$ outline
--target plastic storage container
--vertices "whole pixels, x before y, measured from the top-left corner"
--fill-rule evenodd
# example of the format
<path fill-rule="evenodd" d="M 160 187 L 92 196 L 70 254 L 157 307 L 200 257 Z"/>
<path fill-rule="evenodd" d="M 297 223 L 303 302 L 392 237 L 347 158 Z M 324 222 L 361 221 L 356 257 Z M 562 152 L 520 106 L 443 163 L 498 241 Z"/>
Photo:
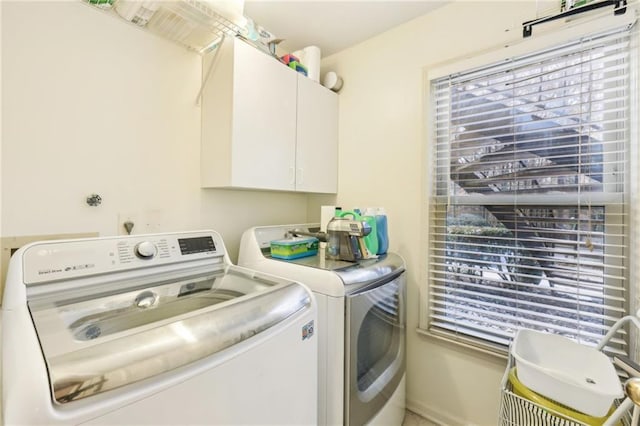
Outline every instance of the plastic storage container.
<path fill-rule="evenodd" d="M 580 344 L 562 336 L 525 329 L 521 329 L 517 333 L 512 344 L 511 352 L 516 362 L 518 378 L 523 385 L 535 392 L 577 411 L 596 417 L 603 417 L 608 413 L 615 399 L 624 396 L 620 382 L 614 367 L 605 354 L 594 348 Z"/>
<path fill-rule="evenodd" d="M 512 387 L 513 393 L 537 405 L 551 410 L 566 419 L 571 420 L 575 420 L 590 426 L 601 426 L 615 410 L 615 406 L 613 404 L 605 417 L 596 417 L 587 415 L 571 409 L 532 391 L 525 386 L 518 380 L 516 368 L 510 368 L 508 379 Z"/>
<path fill-rule="evenodd" d="M 294 237 L 294 238 L 271 241 L 270 248 L 271 256 L 274 258 L 289 260 L 304 257 L 316 255 L 318 251 L 319 240 L 317 238 L 309 237 Z"/>

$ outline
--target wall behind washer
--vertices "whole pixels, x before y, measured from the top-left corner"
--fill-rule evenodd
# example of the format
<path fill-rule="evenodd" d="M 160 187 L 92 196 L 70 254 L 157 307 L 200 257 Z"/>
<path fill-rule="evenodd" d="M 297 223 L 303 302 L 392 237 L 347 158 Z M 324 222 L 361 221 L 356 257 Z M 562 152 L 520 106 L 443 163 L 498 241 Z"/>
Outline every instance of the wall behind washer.
<path fill-rule="evenodd" d="M 195 103 L 201 80 L 201 61 L 198 55 L 79 1 L 34 2 L 2 1 L 2 47 L 1 232 L 4 237 L 97 232 L 101 235 L 123 234 L 123 221 L 130 218 L 135 224 L 133 233 L 159 232 L 211 228 L 221 232 L 234 260 L 242 230 L 254 225 L 307 221 L 307 196 L 303 194 L 201 189 L 199 183 L 200 109 Z M 99 207 L 89 207 L 84 200 L 94 192 L 104 199 Z"/>

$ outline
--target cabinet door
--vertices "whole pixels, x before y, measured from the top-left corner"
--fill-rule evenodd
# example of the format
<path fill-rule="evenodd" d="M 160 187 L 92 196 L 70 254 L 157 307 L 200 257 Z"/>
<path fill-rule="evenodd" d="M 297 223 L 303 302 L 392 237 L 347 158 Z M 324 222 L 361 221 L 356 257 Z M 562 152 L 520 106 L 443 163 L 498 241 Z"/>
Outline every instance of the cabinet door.
<path fill-rule="evenodd" d="M 239 40 L 235 40 L 234 79 L 232 170 L 232 186 L 279 190 L 294 190 L 296 121 L 296 83 L 297 73 L 279 62 L 274 58 Z"/>
<path fill-rule="evenodd" d="M 338 95 L 306 77 L 298 75 L 298 85 L 296 167 L 296 191 L 323 193 L 337 193 L 338 143 Z"/>

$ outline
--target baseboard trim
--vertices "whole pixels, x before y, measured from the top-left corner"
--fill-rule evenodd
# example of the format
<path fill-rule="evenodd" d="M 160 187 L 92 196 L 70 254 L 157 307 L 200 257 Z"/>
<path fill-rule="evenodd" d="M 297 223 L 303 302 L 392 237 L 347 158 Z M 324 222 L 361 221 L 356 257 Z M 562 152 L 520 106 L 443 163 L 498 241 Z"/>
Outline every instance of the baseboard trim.
<path fill-rule="evenodd" d="M 407 398 L 406 403 L 406 408 L 411 411 L 423 417 L 432 422 L 440 425 L 455 426 L 469 426 L 470 423 L 437 409 L 438 408 L 431 407 L 412 399 Z"/>

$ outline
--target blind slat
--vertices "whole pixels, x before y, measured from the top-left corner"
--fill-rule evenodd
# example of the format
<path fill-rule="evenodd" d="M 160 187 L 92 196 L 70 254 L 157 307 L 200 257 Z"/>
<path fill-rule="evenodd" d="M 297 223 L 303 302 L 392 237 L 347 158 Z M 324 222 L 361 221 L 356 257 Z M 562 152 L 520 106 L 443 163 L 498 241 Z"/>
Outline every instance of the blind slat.
<path fill-rule="evenodd" d="M 504 288 L 499 291 L 495 291 L 488 297 L 478 286 L 466 285 L 462 288 L 446 286 L 435 286 L 433 287 L 440 290 L 439 295 L 441 300 L 446 300 L 454 295 L 460 300 L 465 300 L 465 295 L 469 296 L 468 301 L 474 300 L 476 305 L 482 305 L 491 308 L 503 308 L 507 310 L 512 309 L 507 302 L 521 306 L 537 307 L 545 311 L 534 311 L 530 314 L 540 317 L 544 317 L 553 318 L 555 314 L 559 312 L 575 315 L 576 311 L 566 307 L 539 303 L 543 301 L 553 300 L 557 301 L 558 297 L 541 294 L 537 294 L 530 297 L 531 301 L 524 298 L 518 299 L 519 293 L 517 290 L 511 290 Z M 597 309 L 602 309 L 602 305 L 594 302 L 580 301 L 584 307 L 595 308 L 592 310 L 586 310 L 580 313 L 581 316 L 601 320 L 609 319 L 613 320 L 616 318 Z M 564 301 L 569 306 L 572 302 L 568 296 Z M 622 310 L 618 309 L 611 312 L 619 312 Z M 434 297 L 434 301 L 439 300 Z M 548 315 L 550 311 L 553 315 Z"/>
<path fill-rule="evenodd" d="M 458 320 L 463 319 L 470 322 L 467 327 L 474 327 L 482 329 L 491 327 L 499 330 L 504 321 L 512 318 L 517 309 L 513 309 L 511 313 L 506 310 L 504 313 L 495 311 L 491 312 L 471 306 L 466 306 L 465 309 L 453 314 Z M 533 326 L 538 329 L 542 328 L 551 331 L 560 331 L 564 333 L 570 333 L 575 332 L 574 324 L 574 320 L 568 318 L 564 321 L 558 320 L 557 316 L 541 316 L 537 318 L 521 316 L 519 319 L 518 327 L 525 325 Z M 608 330 L 607 326 L 603 325 L 599 327 L 584 328 L 579 331 L 582 337 L 591 337 L 596 342 L 602 337 L 602 333 Z M 450 310 L 442 307 L 434 307 L 435 312 L 451 314 Z M 478 327 L 478 324 L 473 324 L 481 321 L 483 322 L 483 327 Z M 441 320 L 445 317 L 441 315 Z"/>

